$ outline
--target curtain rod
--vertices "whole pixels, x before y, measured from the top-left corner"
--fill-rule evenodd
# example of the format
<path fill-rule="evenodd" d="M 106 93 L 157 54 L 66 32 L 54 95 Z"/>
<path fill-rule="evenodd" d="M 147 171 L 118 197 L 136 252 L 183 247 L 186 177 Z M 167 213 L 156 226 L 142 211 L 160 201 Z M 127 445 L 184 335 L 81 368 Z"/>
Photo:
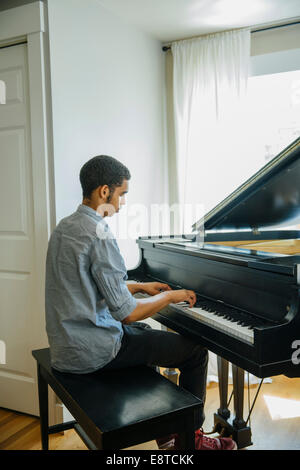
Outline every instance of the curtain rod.
<path fill-rule="evenodd" d="M 300 20 L 293 22 L 284 24 L 276 25 L 271 26 L 259 29 L 251 30 L 251 34 L 254 33 L 268 30 L 275 29 L 283 27 L 291 26 L 293 25 L 300 24 Z M 162 49 L 165 52 L 171 49 L 171 46 L 163 46 Z M 214 33 L 213 33 L 211 34 L 216 34 Z"/>

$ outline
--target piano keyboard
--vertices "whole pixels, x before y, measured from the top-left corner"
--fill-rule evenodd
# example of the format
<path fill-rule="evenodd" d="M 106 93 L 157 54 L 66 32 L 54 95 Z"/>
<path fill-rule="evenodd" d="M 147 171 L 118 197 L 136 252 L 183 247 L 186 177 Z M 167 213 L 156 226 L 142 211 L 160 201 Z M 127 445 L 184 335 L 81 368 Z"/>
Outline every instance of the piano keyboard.
<path fill-rule="evenodd" d="M 254 344 L 254 334 L 253 330 L 251 326 L 244 326 L 240 325 L 237 321 L 230 320 L 218 315 L 213 312 L 209 312 L 199 307 L 184 307 L 182 302 L 178 304 L 169 304 L 180 308 L 183 314 L 191 317 L 197 321 L 208 325 L 214 328 L 239 339 L 251 344 Z"/>
<path fill-rule="evenodd" d="M 254 344 L 254 334 L 253 327 L 258 326 L 262 326 L 266 323 L 262 320 L 238 310 L 230 307 L 224 304 L 220 301 L 213 301 L 206 299 L 197 296 L 197 301 L 193 307 L 188 307 L 188 302 L 171 303 L 169 306 L 179 308 L 183 315 L 190 317 L 199 322 L 209 326 L 234 337 L 249 344 Z M 139 293 L 134 296 L 142 298 L 149 297 L 146 293 Z"/>

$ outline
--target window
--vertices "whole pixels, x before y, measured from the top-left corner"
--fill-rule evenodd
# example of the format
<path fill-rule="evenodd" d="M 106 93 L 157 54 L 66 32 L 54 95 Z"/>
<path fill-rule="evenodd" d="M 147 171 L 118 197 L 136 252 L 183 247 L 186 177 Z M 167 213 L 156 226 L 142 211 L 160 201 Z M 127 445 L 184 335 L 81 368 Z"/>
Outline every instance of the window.
<path fill-rule="evenodd" d="M 240 104 L 225 102 L 224 112 L 214 127 L 209 126 L 199 129 L 204 137 L 203 141 L 204 145 L 199 161 L 199 167 L 195 169 L 195 179 L 192 192 L 195 202 L 204 203 L 205 214 L 243 183 L 283 149 L 300 135 L 300 70 L 287 72 L 250 77 L 248 83 L 247 96 Z M 194 184 L 198 176 L 199 184 Z"/>

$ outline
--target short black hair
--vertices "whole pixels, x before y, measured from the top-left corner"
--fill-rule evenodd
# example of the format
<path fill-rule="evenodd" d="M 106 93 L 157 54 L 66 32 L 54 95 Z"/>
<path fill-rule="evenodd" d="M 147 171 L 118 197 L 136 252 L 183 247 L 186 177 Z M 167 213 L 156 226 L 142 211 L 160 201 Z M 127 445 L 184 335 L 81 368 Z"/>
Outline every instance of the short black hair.
<path fill-rule="evenodd" d="M 92 158 L 83 165 L 80 171 L 80 181 L 83 193 L 83 198 L 89 198 L 94 190 L 100 186 L 107 185 L 113 194 L 115 188 L 123 184 L 124 179 L 128 180 L 131 178 L 131 174 L 126 166 L 116 159 L 110 156 L 104 155 L 100 155 Z"/>

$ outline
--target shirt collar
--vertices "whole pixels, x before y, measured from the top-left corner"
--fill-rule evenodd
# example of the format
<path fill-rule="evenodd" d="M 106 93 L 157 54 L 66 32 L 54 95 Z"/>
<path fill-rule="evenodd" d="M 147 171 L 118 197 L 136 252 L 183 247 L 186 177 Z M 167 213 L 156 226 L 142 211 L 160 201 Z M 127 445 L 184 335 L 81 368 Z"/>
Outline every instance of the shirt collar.
<path fill-rule="evenodd" d="M 103 217 L 96 211 L 90 207 L 86 206 L 87 205 L 80 204 L 77 209 L 77 212 L 85 214 L 91 216 L 94 220 L 98 221 L 96 222 L 103 221 L 104 223 Z"/>

